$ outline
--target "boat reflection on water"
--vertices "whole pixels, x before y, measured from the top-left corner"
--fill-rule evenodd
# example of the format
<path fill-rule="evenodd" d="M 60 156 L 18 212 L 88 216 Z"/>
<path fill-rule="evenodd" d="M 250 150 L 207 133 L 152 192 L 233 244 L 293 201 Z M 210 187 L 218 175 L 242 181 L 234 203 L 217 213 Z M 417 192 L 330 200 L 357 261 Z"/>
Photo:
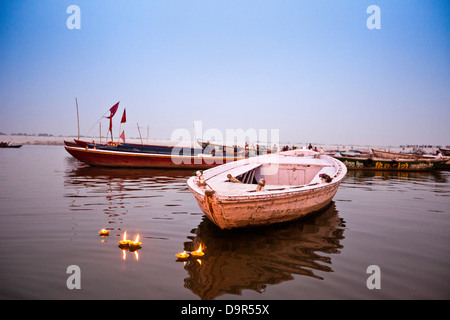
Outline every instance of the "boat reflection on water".
<path fill-rule="evenodd" d="M 345 221 L 339 217 L 334 201 L 328 207 L 318 214 L 298 221 L 261 228 L 228 230 L 221 230 L 204 217 L 197 229 L 192 230 L 193 236 L 192 241 L 184 243 L 185 251 L 193 251 L 201 244 L 205 246 L 205 255 L 200 259 L 193 258 L 186 261 L 184 267 L 190 276 L 185 279 L 185 286 L 202 299 L 210 300 L 225 294 L 233 294 L 240 295 L 245 288 L 262 293 L 267 286 L 294 279 L 294 275 L 302 275 L 319 279 L 323 279 L 323 273 L 332 272 L 331 261 L 331 254 L 339 254 L 342 248 L 341 241 L 344 237 Z"/>
<path fill-rule="evenodd" d="M 129 198 L 142 198 L 163 197 L 162 192 L 170 189 L 179 192 L 189 192 L 185 182 L 187 177 L 193 174 L 193 170 L 185 170 L 137 169 L 98 167 L 87 166 L 72 158 L 68 158 L 68 168 L 65 173 L 65 179 L 64 184 L 67 197 L 86 201 L 79 205 L 88 205 L 101 204 L 105 201 L 98 201 L 99 199 L 104 198 L 109 201 L 113 199 L 123 200 Z M 87 200 L 91 197 L 92 201 Z"/>
<path fill-rule="evenodd" d="M 158 211 L 154 208 L 173 205 L 173 202 L 180 203 L 183 198 L 182 194 L 191 195 L 185 183 L 187 178 L 193 174 L 193 170 L 174 170 L 95 167 L 86 165 L 71 157 L 67 157 L 67 168 L 64 175 L 64 197 L 69 200 L 68 205 L 69 210 L 76 212 L 91 213 L 103 212 L 107 217 L 107 222 L 98 228 L 102 228 L 108 225 L 108 230 L 120 231 L 126 215 L 130 211 L 152 216 L 153 219 L 157 215 L 165 215 L 166 211 Z M 115 232 L 110 235 L 120 235 Z"/>
<path fill-rule="evenodd" d="M 190 169 L 176 169 L 172 170 L 139 168 L 124 168 L 102 167 L 98 167 L 86 165 L 75 159 L 66 157 L 67 168 L 65 173 L 66 183 L 75 185 L 93 181 L 92 179 L 98 178 L 101 182 L 124 180 L 128 182 L 133 182 L 138 183 L 144 181 L 165 183 L 178 182 L 185 184 L 186 178 L 191 176 L 195 172 Z M 188 190 L 187 186 L 183 189 Z"/>

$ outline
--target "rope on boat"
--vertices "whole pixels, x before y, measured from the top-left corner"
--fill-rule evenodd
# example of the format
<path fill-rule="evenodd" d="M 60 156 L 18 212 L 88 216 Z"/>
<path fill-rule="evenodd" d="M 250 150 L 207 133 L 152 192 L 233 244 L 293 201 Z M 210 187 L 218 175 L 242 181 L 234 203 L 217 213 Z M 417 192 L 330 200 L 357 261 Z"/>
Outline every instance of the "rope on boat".
<path fill-rule="evenodd" d="M 205 180 L 201 171 L 197 171 L 196 173 L 197 179 L 198 177 L 197 185 L 201 188 L 209 187 L 210 189 L 211 190 L 205 189 L 205 196 L 211 196 L 216 192 Z"/>
<path fill-rule="evenodd" d="M 258 182 L 257 186 L 256 191 L 262 191 L 264 189 L 265 183 L 265 181 L 266 180 L 262 179 Z"/>

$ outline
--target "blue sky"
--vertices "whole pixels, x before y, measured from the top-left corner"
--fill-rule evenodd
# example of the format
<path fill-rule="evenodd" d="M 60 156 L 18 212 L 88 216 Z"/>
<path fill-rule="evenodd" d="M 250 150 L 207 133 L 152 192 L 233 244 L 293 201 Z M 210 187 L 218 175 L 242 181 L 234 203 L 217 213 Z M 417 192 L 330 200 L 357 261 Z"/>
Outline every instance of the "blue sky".
<path fill-rule="evenodd" d="M 123 107 L 127 108 L 127 122 L 123 127 L 128 137 L 137 136 L 136 122 L 145 129 L 149 125 L 151 138 L 169 138 L 177 127 L 192 130 L 194 121 L 202 121 L 203 129 L 215 128 L 225 133 L 225 129 L 279 129 L 280 141 L 373 145 L 424 144 L 450 145 L 450 1 L 335 1 L 277 1 L 273 0 L 243 1 L 195 0 L 185 1 L 114 0 L 64 1 L 8 1 L 0 0 L 0 133 L 50 133 L 56 135 L 73 135 L 77 133 L 75 96 L 79 102 L 81 134 L 97 135 L 98 129 L 88 130 L 111 106 L 120 100 L 120 108 L 114 119 L 114 136 L 118 136 L 118 124 Z M 81 29 L 69 30 L 65 23 L 70 16 L 65 9 L 75 3 L 81 10 Z M 369 5 L 378 5 L 381 11 L 381 29 L 369 30 L 365 24 L 370 15 L 366 11 Z M 107 119 L 101 122 L 106 131 Z"/>

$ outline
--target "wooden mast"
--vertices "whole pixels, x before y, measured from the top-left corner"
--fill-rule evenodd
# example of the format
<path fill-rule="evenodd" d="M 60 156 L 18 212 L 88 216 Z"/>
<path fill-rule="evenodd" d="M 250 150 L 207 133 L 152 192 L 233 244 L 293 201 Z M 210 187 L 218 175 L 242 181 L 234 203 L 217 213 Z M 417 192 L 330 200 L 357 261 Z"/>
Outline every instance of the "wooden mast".
<path fill-rule="evenodd" d="M 78 105 L 77 98 L 74 100 L 76 100 L 77 116 L 78 132 L 78 141 L 80 138 L 80 133 L 79 118 L 79 114 Z"/>
<path fill-rule="evenodd" d="M 143 142 L 140 130 L 139 125 L 137 122 L 137 126 L 139 133 L 142 146 L 143 144 L 144 146 Z"/>

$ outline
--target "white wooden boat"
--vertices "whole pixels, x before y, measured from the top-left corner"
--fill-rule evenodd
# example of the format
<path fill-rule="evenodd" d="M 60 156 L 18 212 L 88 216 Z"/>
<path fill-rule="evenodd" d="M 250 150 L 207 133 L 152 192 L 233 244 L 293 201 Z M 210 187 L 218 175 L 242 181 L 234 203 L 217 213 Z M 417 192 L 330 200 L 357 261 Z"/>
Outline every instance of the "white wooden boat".
<path fill-rule="evenodd" d="M 190 178 L 187 182 L 189 188 L 194 195 L 201 209 L 210 220 L 222 229 L 267 225 L 297 219 L 324 208 L 330 203 L 347 171 L 346 166 L 337 159 L 311 151 L 302 149 L 283 152 L 276 154 L 269 154 L 228 163 L 205 171 Z"/>

